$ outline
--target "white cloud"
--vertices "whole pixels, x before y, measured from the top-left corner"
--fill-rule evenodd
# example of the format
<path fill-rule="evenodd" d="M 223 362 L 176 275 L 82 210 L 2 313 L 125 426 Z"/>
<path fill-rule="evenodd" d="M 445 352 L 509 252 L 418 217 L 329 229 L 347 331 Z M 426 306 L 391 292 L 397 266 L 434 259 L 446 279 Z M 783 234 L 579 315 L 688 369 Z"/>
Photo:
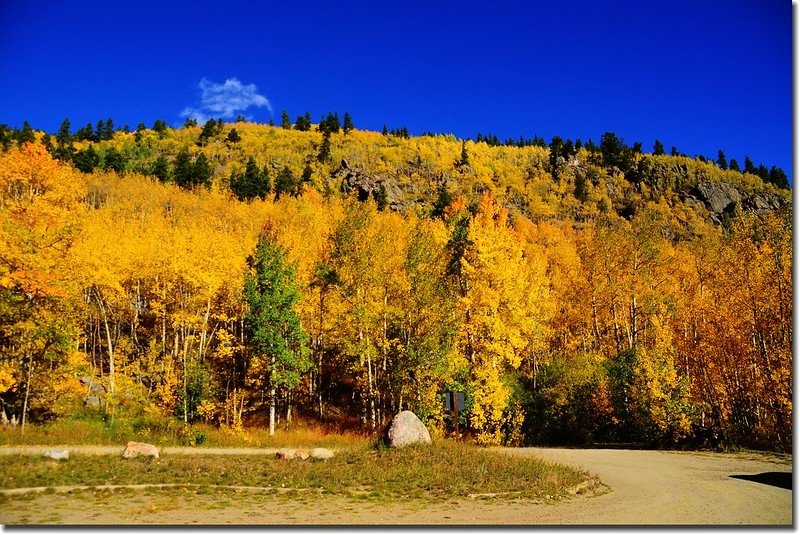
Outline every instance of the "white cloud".
<path fill-rule="evenodd" d="M 258 93 L 257 87 L 253 84 L 244 85 L 236 78 L 227 79 L 224 83 L 216 83 L 203 78 L 198 86 L 201 92 L 199 107 L 187 107 L 181 112 L 181 116 L 195 119 L 200 123 L 204 123 L 210 118 L 224 118 L 229 119 L 250 107 L 266 107 L 271 114 L 273 110 L 270 101 L 264 96 Z"/>

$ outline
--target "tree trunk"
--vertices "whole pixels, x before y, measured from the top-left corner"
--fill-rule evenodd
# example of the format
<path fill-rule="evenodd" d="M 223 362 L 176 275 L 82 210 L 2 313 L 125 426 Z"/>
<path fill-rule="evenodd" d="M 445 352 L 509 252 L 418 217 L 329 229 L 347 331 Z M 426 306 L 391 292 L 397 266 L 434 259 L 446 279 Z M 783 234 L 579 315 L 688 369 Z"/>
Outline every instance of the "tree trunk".
<path fill-rule="evenodd" d="M 113 342 L 105 304 L 103 299 L 97 286 L 94 286 L 95 297 L 103 319 L 108 347 L 109 363 L 109 393 L 113 395 L 115 388 L 115 367 Z"/>
<path fill-rule="evenodd" d="M 32 376 L 32 372 L 33 356 L 28 354 L 28 364 L 26 384 L 23 408 L 21 422 L 21 434 L 24 435 L 27 418 L 28 406 L 29 402 L 30 386 Z"/>
<path fill-rule="evenodd" d="M 276 395 L 276 387 L 273 380 L 273 373 L 271 370 L 270 375 L 270 383 L 271 387 L 270 392 L 270 405 L 269 428 L 269 436 L 274 436 L 275 426 Z M 271 359 L 271 364 L 274 369 L 275 359 L 274 354 Z"/>

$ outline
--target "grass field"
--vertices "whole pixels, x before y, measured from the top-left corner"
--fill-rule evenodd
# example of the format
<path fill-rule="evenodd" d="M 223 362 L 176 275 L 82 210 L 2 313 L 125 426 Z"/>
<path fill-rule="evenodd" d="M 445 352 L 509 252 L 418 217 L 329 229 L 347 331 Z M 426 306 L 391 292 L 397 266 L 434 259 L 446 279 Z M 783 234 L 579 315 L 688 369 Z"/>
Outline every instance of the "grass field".
<path fill-rule="evenodd" d="M 142 459 L 124 460 L 115 456 L 71 456 L 69 460 L 55 461 L 43 457 L 12 455 L 0 457 L 0 489 L 76 485 L 181 484 L 267 487 L 279 491 L 310 491 L 314 493 L 373 498 L 420 498 L 440 500 L 478 495 L 494 495 L 518 498 L 538 498 L 555 499 L 568 495 L 570 490 L 589 479 L 587 475 L 566 467 L 554 465 L 530 458 L 511 457 L 489 450 L 450 441 L 440 441 L 431 446 L 413 446 L 398 450 L 372 447 L 365 439 L 358 447 L 340 451 L 329 461 L 284 461 L 261 456 L 199 455 L 166 455 L 158 459 Z"/>

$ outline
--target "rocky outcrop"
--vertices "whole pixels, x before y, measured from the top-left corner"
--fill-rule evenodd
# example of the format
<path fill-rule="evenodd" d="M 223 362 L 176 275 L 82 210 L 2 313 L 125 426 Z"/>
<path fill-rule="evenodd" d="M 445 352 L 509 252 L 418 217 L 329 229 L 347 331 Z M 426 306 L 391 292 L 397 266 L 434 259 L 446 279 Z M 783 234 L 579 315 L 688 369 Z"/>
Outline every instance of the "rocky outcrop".
<path fill-rule="evenodd" d="M 159 458 L 159 454 L 158 450 L 155 446 L 150 444 L 130 441 L 127 444 L 122 454 L 122 459 L 128 459 L 142 456 L 146 457 Z"/>
<path fill-rule="evenodd" d="M 395 416 L 391 423 L 387 433 L 388 445 L 391 447 L 398 448 L 417 443 L 428 444 L 432 442 L 430 435 L 426 427 L 414 413 L 406 410 L 399 413 Z"/>
<path fill-rule="evenodd" d="M 407 209 L 406 195 L 394 182 L 384 177 L 371 174 L 359 166 L 352 165 L 344 158 L 338 169 L 333 172 L 333 180 L 340 181 L 342 190 L 346 193 L 356 194 L 360 202 L 371 198 L 378 202 L 382 196 L 390 209 L 401 211 Z"/>
<path fill-rule="evenodd" d="M 742 192 L 730 183 L 705 180 L 698 182 L 694 187 L 680 196 L 685 203 L 692 205 L 700 203 L 708 210 L 711 220 L 720 224 L 725 213 L 732 215 L 737 210 L 751 211 L 760 214 L 780 209 L 785 201 L 779 196 L 773 193 L 764 191 L 760 192 Z"/>

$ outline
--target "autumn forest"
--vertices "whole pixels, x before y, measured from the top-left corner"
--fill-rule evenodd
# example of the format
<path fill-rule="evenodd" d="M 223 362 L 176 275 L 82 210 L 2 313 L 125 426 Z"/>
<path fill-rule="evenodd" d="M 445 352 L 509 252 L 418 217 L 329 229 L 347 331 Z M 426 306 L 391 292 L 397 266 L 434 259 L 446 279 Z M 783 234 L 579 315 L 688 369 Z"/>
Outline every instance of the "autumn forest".
<path fill-rule="evenodd" d="M 0 171 L 0 415 L 22 427 L 55 419 L 115 417 L 151 421 L 167 419 L 188 426 L 203 422 L 230 429 L 305 421 L 377 434 L 398 410 L 411 409 L 440 437 L 452 433 L 452 416 L 442 406 L 445 391 L 465 392 L 466 403 L 459 428 L 480 445 L 634 443 L 662 447 L 742 446 L 788 452 L 792 444 L 792 201 L 784 172 L 747 162 L 743 172 L 721 152 L 712 159 L 665 151 L 659 141 L 651 153 L 607 131 L 597 144 L 563 139 L 501 142 L 489 135 L 465 140 L 446 134 L 409 135 L 406 129 L 358 130 L 350 117 L 330 114 L 313 125 L 308 114 L 291 121 L 286 113 L 278 125 L 215 121 L 172 128 L 163 123 L 120 130 L 109 120 L 75 130 L 67 123 L 51 135 L 28 127 L 12 135 L 3 132 Z"/>

